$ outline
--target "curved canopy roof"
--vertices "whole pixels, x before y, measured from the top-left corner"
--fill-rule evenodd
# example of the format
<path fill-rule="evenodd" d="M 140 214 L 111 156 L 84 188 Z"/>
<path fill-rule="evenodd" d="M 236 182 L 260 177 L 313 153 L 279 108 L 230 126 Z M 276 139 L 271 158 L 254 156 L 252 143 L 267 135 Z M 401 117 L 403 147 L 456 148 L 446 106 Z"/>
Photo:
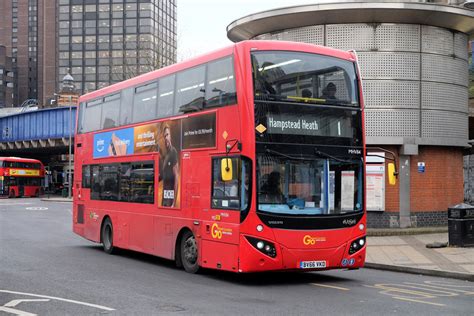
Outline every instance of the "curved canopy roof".
<path fill-rule="evenodd" d="M 259 35 L 289 29 L 313 25 L 330 24 L 365 23 L 395 23 L 428 25 L 441 27 L 465 33 L 474 39 L 474 11 L 460 7 L 444 5 L 413 2 L 364 2 L 347 1 L 335 3 L 324 3 L 281 8 L 248 15 L 233 22 L 227 27 L 227 37 L 234 42 L 253 38 Z"/>

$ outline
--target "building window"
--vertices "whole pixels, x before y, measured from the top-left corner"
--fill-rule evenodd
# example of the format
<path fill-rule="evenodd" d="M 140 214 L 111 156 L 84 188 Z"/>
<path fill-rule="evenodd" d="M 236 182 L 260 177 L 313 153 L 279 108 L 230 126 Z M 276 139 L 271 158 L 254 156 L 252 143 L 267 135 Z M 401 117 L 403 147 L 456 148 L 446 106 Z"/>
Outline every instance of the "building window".
<path fill-rule="evenodd" d="M 75 5 L 71 7 L 71 11 L 74 13 L 82 13 L 83 11 L 83 6 L 81 5 Z"/>

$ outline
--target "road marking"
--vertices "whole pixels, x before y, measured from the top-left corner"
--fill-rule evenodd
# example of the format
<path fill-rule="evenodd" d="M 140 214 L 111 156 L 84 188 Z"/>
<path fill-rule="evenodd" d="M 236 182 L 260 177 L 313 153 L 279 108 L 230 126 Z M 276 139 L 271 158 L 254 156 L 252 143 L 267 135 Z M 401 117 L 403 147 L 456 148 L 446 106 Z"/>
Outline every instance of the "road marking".
<path fill-rule="evenodd" d="M 3 306 L 10 307 L 14 307 L 19 304 L 23 302 L 46 302 L 51 301 L 48 299 L 16 299 L 18 300 L 13 300 Z"/>
<path fill-rule="evenodd" d="M 17 203 L 0 203 L 0 206 L 9 206 L 24 205 L 31 205 L 34 203 L 24 203 L 21 202 Z"/>
<path fill-rule="evenodd" d="M 448 282 L 438 281 L 425 281 L 424 287 L 425 286 L 426 287 L 442 289 L 448 289 L 452 291 L 463 293 L 466 295 L 474 295 L 474 292 L 472 291 L 461 290 L 460 288 L 474 289 L 474 284 L 473 286 L 469 285 L 459 285 Z M 407 284 L 412 284 L 408 282 L 407 282 Z"/>
<path fill-rule="evenodd" d="M 91 307 L 108 311 L 114 311 L 115 309 L 100 305 L 83 302 L 67 299 L 56 297 L 41 295 L 28 293 L 18 292 L 6 290 L 0 290 L 0 292 L 12 294 L 24 295 L 29 296 L 43 298 L 61 301 L 75 304 L 80 305 Z"/>
<path fill-rule="evenodd" d="M 457 289 L 450 288 L 449 290 L 455 292 L 464 293 L 462 294 L 469 295 L 474 295 L 474 292 L 470 291 L 468 291 Z M 430 285 L 426 285 L 425 283 L 424 287 L 438 289 L 442 289 L 440 290 L 446 289 L 441 287 Z"/>
<path fill-rule="evenodd" d="M 411 299 L 403 297 L 397 297 L 395 296 L 391 298 L 413 302 L 426 304 L 438 306 L 447 306 L 444 304 L 436 303 L 423 301 L 419 300 Z"/>
<path fill-rule="evenodd" d="M 4 311 L 4 312 L 20 316 L 37 316 L 37 314 L 34 314 L 26 312 L 11 308 L 2 306 L 0 306 L 0 311 Z"/>
<path fill-rule="evenodd" d="M 455 297 L 463 294 L 468 295 L 472 295 L 472 291 L 466 291 L 472 288 L 471 286 L 461 286 L 450 283 L 425 281 L 422 283 L 404 282 L 401 284 L 385 284 L 363 285 L 366 287 L 378 289 L 380 294 L 388 295 L 395 299 L 419 303 L 438 306 L 446 306 L 445 304 L 437 303 L 428 300 L 431 300 L 443 297 Z"/>
<path fill-rule="evenodd" d="M 3 306 L 0 306 L 0 311 L 2 311 L 13 314 L 21 316 L 37 316 L 37 314 L 34 314 L 16 309 L 12 308 L 23 302 L 46 302 L 51 301 L 48 299 L 16 299 L 18 300 L 13 300 L 9 302 Z"/>
<path fill-rule="evenodd" d="M 46 207 L 27 207 L 24 209 L 29 210 L 39 211 L 48 210 L 48 208 Z"/>
<path fill-rule="evenodd" d="M 439 288 L 435 289 L 431 287 L 424 284 L 418 284 L 414 283 L 404 282 L 405 286 L 411 288 L 421 290 L 429 291 L 433 292 L 432 294 L 436 296 L 444 296 L 448 297 L 453 296 L 457 296 L 460 294 L 454 293 L 449 289 L 441 289 Z"/>
<path fill-rule="evenodd" d="M 364 286 L 379 289 L 381 294 L 385 294 L 393 297 L 394 295 L 391 294 L 392 292 L 397 293 L 401 293 L 419 297 L 422 298 L 426 298 L 431 299 L 429 298 L 434 298 L 436 297 L 431 294 L 427 293 L 418 291 L 410 290 L 402 288 L 392 287 L 388 285 L 390 284 L 377 284 L 373 286 L 364 285 Z"/>
<path fill-rule="evenodd" d="M 344 291 L 348 291 L 351 289 L 336 286 L 324 284 L 314 283 L 309 283 L 312 285 L 322 287 L 335 289 Z"/>

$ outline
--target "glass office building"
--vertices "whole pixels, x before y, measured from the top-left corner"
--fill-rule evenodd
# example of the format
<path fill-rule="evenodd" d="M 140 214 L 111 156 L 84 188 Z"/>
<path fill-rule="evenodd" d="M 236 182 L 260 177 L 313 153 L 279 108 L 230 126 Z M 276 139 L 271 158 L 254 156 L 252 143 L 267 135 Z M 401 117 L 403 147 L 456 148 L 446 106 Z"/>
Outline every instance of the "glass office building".
<path fill-rule="evenodd" d="M 69 71 L 75 79 L 76 88 L 80 93 L 89 92 L 123 80 L 176 62 L 176 0 L 58 0 L 57 14 L 58 20 L 58 63 L 56 78 L 62 78 Z"/>

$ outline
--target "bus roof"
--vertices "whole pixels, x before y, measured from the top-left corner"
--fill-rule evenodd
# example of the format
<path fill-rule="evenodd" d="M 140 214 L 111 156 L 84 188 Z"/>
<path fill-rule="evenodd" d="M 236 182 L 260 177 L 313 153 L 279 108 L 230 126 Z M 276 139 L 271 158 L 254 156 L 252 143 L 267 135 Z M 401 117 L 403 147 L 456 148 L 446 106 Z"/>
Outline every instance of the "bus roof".
<path fill-rule="evenodd" d="M 15 157 L 0 157 L 0 161 L 7 161 L 22 162 L 39 163 L 41 163 L 41 161 L 36 159 L 25 158 Z"/>
<path fill-rule="evenodd" d="M 234 52 L 234 49 L 255 50 L 273 50 L 296 51 L 301 51 L 330 56 L 351 61 L 355 61 L 354 56 L 349 52 L 322 46 L 298 42 L 279 41 L 247 40 L 236 43 L 223 48 L 212 51 L 175 64 L 158 69 L 114 84 L 98 90 L 83 95 L 79 98 L 79 102 L 90 100 L 120 91 L 123 89 L 142 84 L 167 75 L 217 59 L 230 55 Z"/>

